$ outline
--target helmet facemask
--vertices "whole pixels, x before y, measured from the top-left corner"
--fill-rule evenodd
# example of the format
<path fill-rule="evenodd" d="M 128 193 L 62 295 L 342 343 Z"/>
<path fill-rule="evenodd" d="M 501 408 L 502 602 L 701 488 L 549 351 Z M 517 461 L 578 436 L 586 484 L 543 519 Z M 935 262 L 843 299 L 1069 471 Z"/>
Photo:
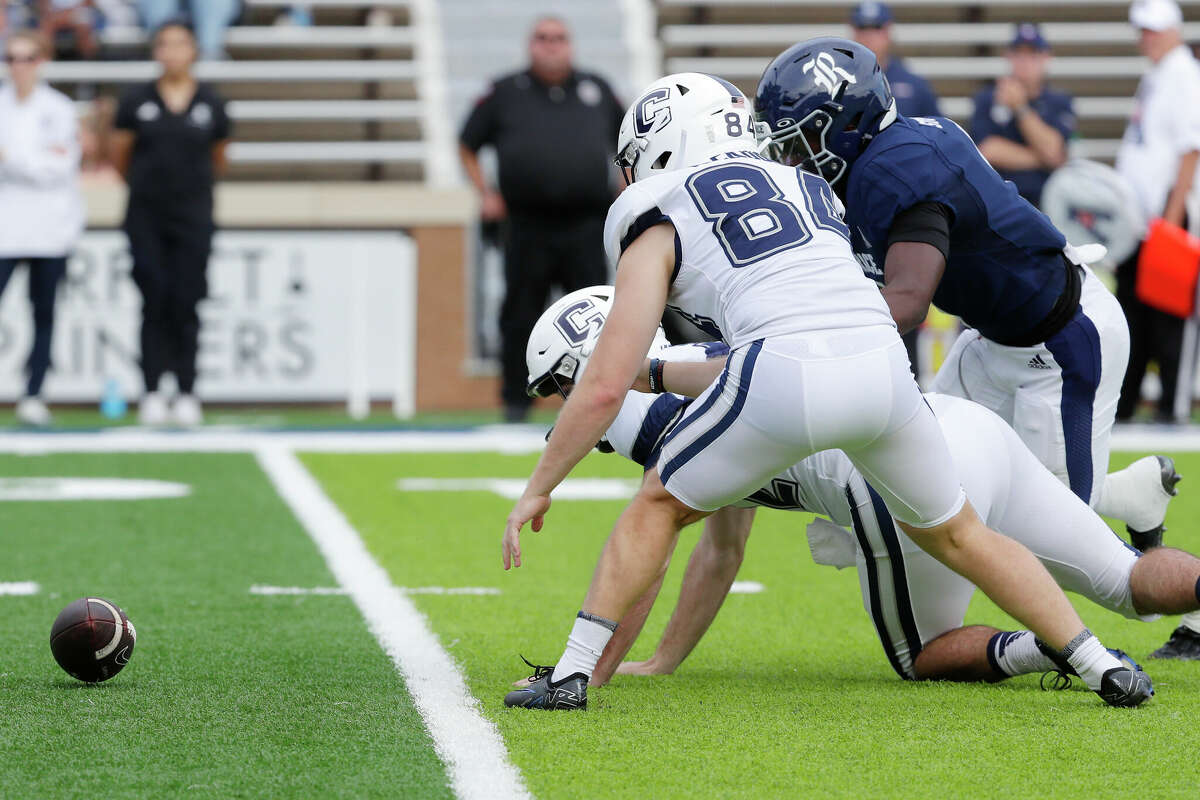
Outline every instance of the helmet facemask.
<path fill-rule="evenodd" d="M 832 185 L 844 175 L 847 165 L 846 160 L 832 151 L 828 144 L 835 118 L 842 113 L 842 107 L 830 101 L 814 111 L 799 121 L 771 133 L 763 140 L 760 151 L 771 159 L 819 176 Z M 769 128 L 769 123 L 763 120 L 762 124 Z"/>
<path fill-rule="evenodd" d="M 526 391 L 530 397 L 548 397 L 557 394 L 566 399 L 577 378 L 581 363 L 577 357 L 570 353 L 564 353 L 549 371 L 528 385 Z"/>

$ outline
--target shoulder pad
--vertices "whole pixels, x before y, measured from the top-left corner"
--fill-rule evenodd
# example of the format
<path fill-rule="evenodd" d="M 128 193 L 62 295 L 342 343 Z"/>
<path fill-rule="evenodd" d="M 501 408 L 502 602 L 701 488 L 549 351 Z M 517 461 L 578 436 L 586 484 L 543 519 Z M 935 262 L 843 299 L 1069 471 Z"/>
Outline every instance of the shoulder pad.
<path fill-rule="evenodd" d="M 626 239 L 637 223 L 648 214 L 663 216 L 659 210 L 657 197 L 638 183 L 628 186 L 611 206 L 606 219 L 604 235 L 605 251 L 611 265 L 614 269 L 627 243 Z M 656 218 L 655 222 L 662 221 Z"/>

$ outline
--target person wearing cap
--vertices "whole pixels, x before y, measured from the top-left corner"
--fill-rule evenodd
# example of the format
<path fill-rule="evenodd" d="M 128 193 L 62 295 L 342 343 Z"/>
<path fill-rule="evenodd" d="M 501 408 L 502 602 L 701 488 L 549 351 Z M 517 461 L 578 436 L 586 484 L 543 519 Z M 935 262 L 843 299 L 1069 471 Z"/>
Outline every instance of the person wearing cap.
<path fill-rule="evenodd" d="M 624 109 L 603 77 L 574 67 L 570 32 L 563 19 L 550 15 L 537 18 L 528 39 L 529 68 L 498 78 L 470 112 L 459 134 L 459 152 L 463 169 L 479 195 L 481 217 L 485 223 L 501 223 L 504 246 L 505 296 L 500 310 L 501 356 L 501 398 L 507 423 L 526 420 L 533 400 L 526 393 L 525 344 L 555 285 L 565 293 L 609 281 L 603 245 L 604 220 L 614 195 L 612 157 Z M 498 187 L 484 175 L 477 153 L 486 146 L 494 149 L 498 168 Z"/>
<path fill-rule="evenodd" d="M 9 78 L 0 89 L 0 221 L 0 293 L 4 290 L 15 269 L 23 263 L 28 268 L 28 293 L 33 312 L 33 344 L 27 364 L 28 376 L 25 393 L 15 409 L 20 423 L 41 427 L 51 423 L 51 415 L 39 394 L 50 364 L 57 289 L 66 272 L 68 258 L 85 226 L 84 204 L 78 182 L 80 158 L 77 115 L 72 101 L 40 80 L 39 73 L 48 53 L 46 41 L 30 31 L 13 33 L 4 49 Z"/>
<path fill-rule="evenodd" d="M 1036 24 L 1024 23 L 1017 26 L 1007 54 L 1012 73 L 997 79 L 994 85 L 976 93 L 970 132 L 986 160 L 1006 179 L 1014 183 L 1021 196 L 1036 206 L 1049 175 L 1067 160 L 1067 143 L 1077 126 L 1071 96 L 1048 87 L 1045 83 L 1046 72 L 1051 57 L 1049 45 Z"/>
<path fill-rule="evenodd" d="M 900 114 L 907 117 L 940 116 L 937 98 L 928 81 L 910 71 L 901 59 L 892 55 L 892 40 L 891 31 L 893 16 L 891 10 L 885 3 L 866 0 L 852 9 L 851 20 L 854 40 L 872 50 L 890 85 Z"/>
<path fill-rule="evenodd" d="M 1116 168 L 1131 187 L 1147 220 L 1158 218 L 1195 231 L 1200 220 L 1195 208 L 1188 214 L 1188 206 L 1196 202 L 1193 190 L 1200 146 L 1200 67 L 1181 37 L 1182 13 L 1175 0 L 1140 0 L 1131 6 L 1129 20 L 1139 31 L 1139 50 L 1151 61 L 1138 86 L 1134 108 L 1117 155 Z M 1140 399 L 1141 385 L 1149 360 L 1157 361 L 1163 389 L 1158 408 L 1158 418 L 1169 420 L 1172 416 L 1180 363 L 1184 320 L 1141 303 L 1135 289 L 1140 247 L 1117 268 L 1117 296 L 1123 307 L 1130 327 L 1131 353 L 1117 412 L 1117 420 L 1130 420 Z M 1200 660 L 1200 613 L 1186 614 L 1168 642 L 1151 657 Z"/>

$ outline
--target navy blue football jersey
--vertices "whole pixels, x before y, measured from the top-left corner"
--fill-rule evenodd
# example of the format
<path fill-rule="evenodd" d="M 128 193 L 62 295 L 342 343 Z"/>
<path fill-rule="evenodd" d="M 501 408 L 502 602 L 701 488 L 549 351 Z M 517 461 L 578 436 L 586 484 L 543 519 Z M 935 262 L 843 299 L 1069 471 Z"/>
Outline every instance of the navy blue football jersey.
<path fill-rule="evenodd" d="M 854 251 L 868 276 L 882 284 L 889 233 L 896 215 L 921 202 L 937 202 L 948 208 L 952 216 L 948 264 L 932 301 L 939 309 L 958 316 L 989 339 L 1016 341 L 1045 319 L 1066 287 L 1067 274 L 1062 251 L 1066 240 L 1045 215 L 1030 204 L 983 159 L 970 137 L 956 123 L 941 117 L 899 118 L 875 138 L 852 165 L 845 190 L 846 218 Z"/>

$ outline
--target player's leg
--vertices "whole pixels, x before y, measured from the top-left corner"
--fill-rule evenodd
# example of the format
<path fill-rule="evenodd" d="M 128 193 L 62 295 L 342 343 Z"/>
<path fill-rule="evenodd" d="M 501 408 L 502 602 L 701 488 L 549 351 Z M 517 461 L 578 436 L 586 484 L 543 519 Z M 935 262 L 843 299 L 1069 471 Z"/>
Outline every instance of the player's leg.
<path fill-rule="evenodd" d="M 942 365 L 935 375 L 930 391 L 973 401 L 989 409 L 1011 425 L 1013 417 L 1013 396 L 1010 388 L 993 376 L 989 368 L 993 360 L 988 353 L 993 344 L 984 339 L 977 331 L 969 329 L 963 331 L 955 340 Z"/>
<path fill-rule="evenodd" d="M 871 618 L 889 663 L 899 676 L 905 679 L 954 679 L 960 672 L 969 671 L 973 660 L 967 652 L 935 654 L 931 661 L 924 648 L 947 632 L 960 627 L 975 586 L 920 549 L 899 532 L 880 497 L 856 474 L 846 490 L 851 510 L 852 529 L 857 543 L 857 566 L 864 608 Z M 982 667 L 988 668 L 985 656 Z"/>
<path fill-rule="evenodd" d="M 1114 658 L 1086 628 L 1063 593 L 1038 560 L 1024 546 L 989 529 L 961 497 L 949 452 L 932 411 L 922 402 L 902 357 L 892 359 L 893 386 L 902 393 L 905 383 L 896 379 L 898 365 L 916 401 L 906 420 L 900 406 L 898 422 L 868 447 L 846 452 L 886 501 L 890 511 L 913 541 L 984 591 L 997 605 L 1038 634 L 1047 643 L 1061 651 L 1092 689 L 1112 704 L 1138 704 L 1149 696 L 1149 680 L 1143 674 L 1130 672 Z"/>
<path fill-rule="evenodd" d="M 619 518 L 603 549 L 582 608 L 576 617 L 563 654 L 553 668 L 535 675 L 530 684 L 507 693 L 504 704 L 513 707 L 568 710 L 586 708 L 586 689 L 598 662 L 617 627 L 617 622 L 657 579 L 672 551 L 682 527 L 704 517 L 708 513 L 689 508 L 665 491 L 654 469 L 647 472 L 640 490 Z"/>

